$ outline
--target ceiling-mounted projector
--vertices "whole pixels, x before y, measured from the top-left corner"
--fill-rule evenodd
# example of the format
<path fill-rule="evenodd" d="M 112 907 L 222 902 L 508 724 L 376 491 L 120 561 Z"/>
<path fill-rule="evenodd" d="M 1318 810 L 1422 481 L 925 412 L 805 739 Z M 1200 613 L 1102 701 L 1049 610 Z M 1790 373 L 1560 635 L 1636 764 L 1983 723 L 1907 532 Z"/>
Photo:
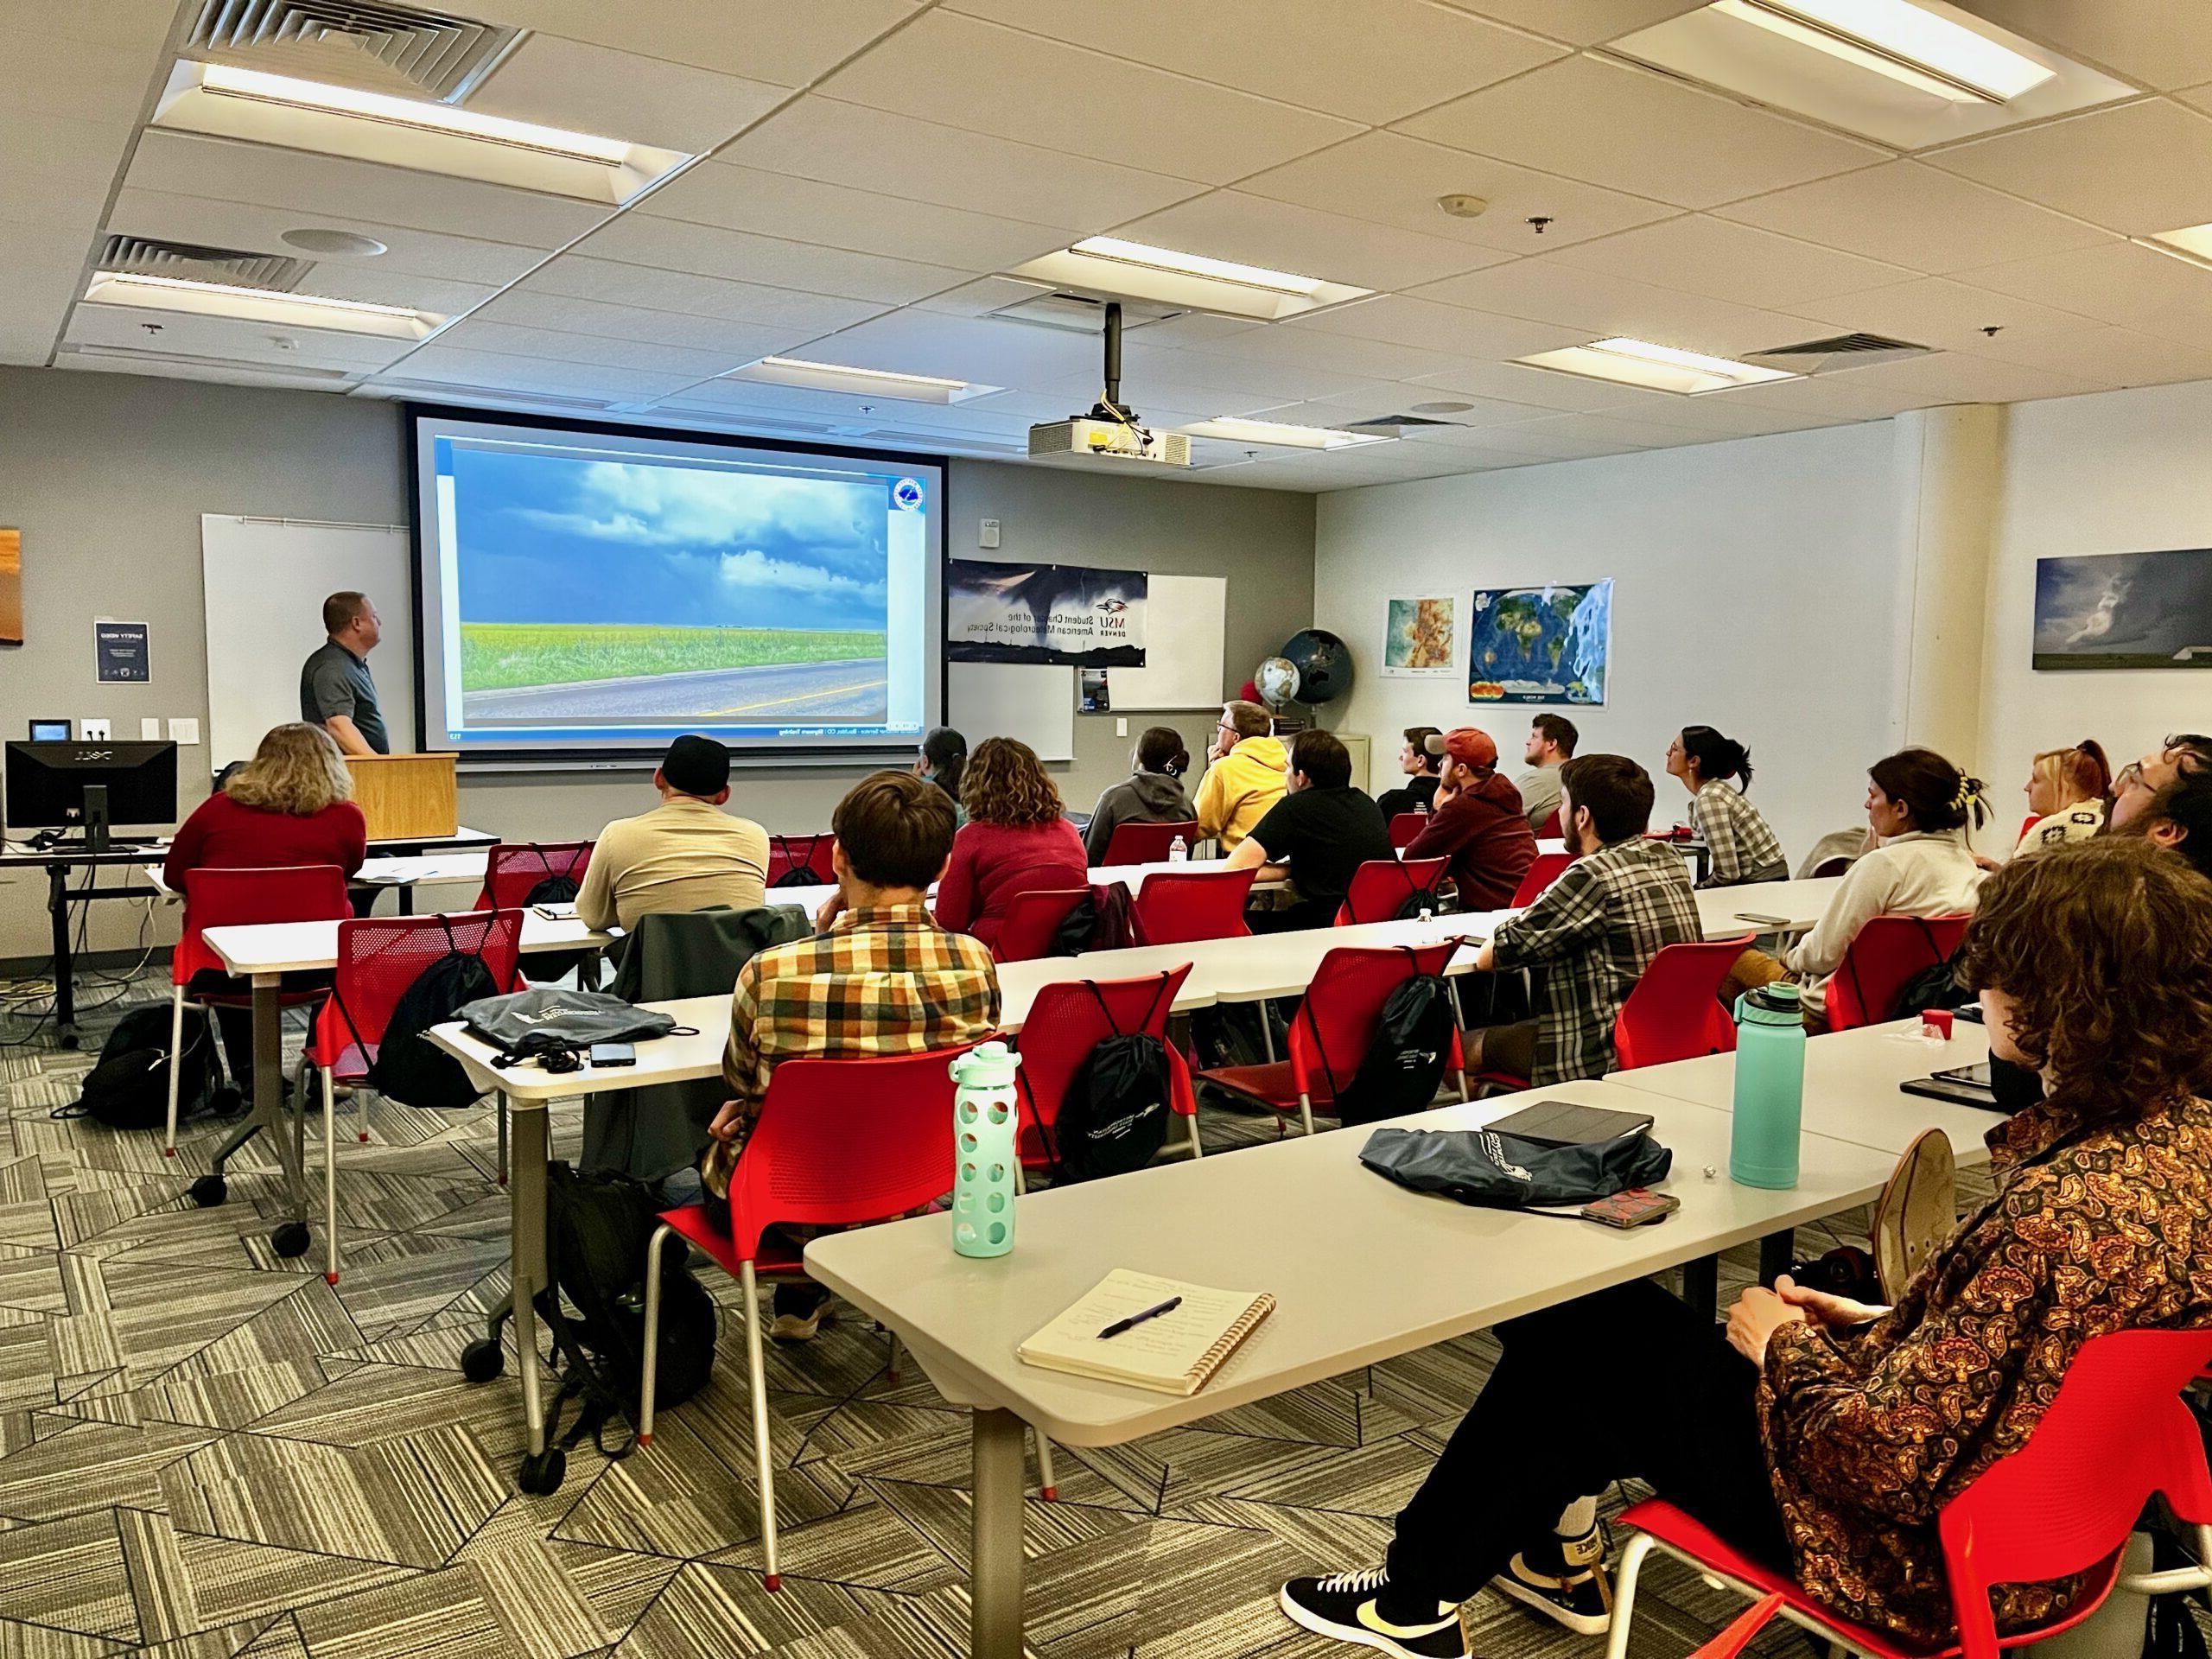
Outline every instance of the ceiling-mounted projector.
<path fill-rule="evenodd" d="M 1027 454 L 1036 460 L 1094 457 L 1182 467 L 1190 466 L 1190 438 L 1183 433 L 1152 431 L 1120 398 L 1122 331 L 1121 305 L 1109 301 L 1104 308 L 1104 389 L 1103 397 L 1090 411 L 1058 422 L 1037 424 L 1029 429 Z"/>

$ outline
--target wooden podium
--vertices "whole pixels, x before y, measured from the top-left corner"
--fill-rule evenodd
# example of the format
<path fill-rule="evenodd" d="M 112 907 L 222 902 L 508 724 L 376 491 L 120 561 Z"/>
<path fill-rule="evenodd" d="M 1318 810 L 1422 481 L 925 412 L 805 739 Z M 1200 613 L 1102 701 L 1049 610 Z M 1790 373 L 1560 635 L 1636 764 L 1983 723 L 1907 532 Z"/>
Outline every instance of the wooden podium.
<path fill-rule="evenodd" d="M 346 756 L 346 763 L 353 779 L 354 799 L 365 816 L 369 842 L 438 839 L 454 835 L 458 828 L 455 757 L 453 753 L 410 753 L 382 756 Z"/>

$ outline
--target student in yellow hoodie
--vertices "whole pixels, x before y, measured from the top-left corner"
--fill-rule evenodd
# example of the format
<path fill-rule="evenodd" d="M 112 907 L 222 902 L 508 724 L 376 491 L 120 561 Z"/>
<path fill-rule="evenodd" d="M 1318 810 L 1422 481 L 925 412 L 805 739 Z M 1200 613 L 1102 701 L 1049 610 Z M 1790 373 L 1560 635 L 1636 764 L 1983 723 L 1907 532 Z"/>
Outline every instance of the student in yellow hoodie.
<path fill-rule="evenodd" d="M 1289 762 L 1283 744 L 1270 734 L 1271 720 L 1266 709 L 1255 702 L 1239 700 L 1225 703 L 1210 755 L 1211 762 L 1198 788 L 1196 808 L 1200 838 L 1217 838 L 1224 855 L 1234 850 L 1287 791 Z"/>

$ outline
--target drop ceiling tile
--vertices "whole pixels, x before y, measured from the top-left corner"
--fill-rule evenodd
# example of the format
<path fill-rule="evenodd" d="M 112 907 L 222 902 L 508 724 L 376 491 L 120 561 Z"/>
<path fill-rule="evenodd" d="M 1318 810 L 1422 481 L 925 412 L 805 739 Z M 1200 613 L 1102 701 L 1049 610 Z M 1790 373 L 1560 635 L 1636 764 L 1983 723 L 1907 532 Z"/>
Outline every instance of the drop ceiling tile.
<path fill-rule="evenodd" d="M 1570 327 L 1590 339 L 1624 335 L 1681 349 L 1728 356 L 1766 349 L 1805 338 L 1819 328 L 1803 315 L 1773 312 L 1572 268 L 1548 258 L 1520 261 L 1429 285 L 1417 291 L 1420 297 Z"/>
<path fill-rule="evenodd" d="M 1989 341 L 1983 330 L 1993 327 L 2013 337 L 2080 330 L 2085 323 L 2081 315 L 1951 279 L 1925 277 L 1902 283 L 1815 301 L 1802 307 L 1805 314 L 1844 329 L 1872 332 L 1947 350 L 1980 352 Z"/>
<path fill-rule="evenodd" d="M 1120 227 L 1115 234 L 1143 243 L 1378 290 L 1402 288 L 1503 262 L 1511 257 L 1502 252 L 1233 191 L 1217 191 Z"/>
<path fill-rule="evenodd" d="M 520 286 L 521 291 L 544 292 L 690 316 L 755 324 L 803 334 L 828 332 L 877 314 L 886 303 L 817 294 L 675 270 L 664 270 L 567 253 L 538 268 Z"/>
<path fill-rule="evenodd" d="M 1579 46 L 1594 46 L 1697 9 L 1707 0 L 1446 0 L 1446 3 Z"/>
<path fill-rule="evenodd" d="M 1637 68 L 1588 55 L 1553 64 L 1398 124 L 1400 130 L 1440 143 L 1683 207 L 1709 207 L 1872 164 L 1886 157 L 1885 150 L 1803 125 Z"/>
<path fill-rule="evenodd" d="M 1510 426 L 1483 429 L 1478 436 L 1494 441 L 1496 446 L 1510 453 L 1555 460 L 1581 459 L 1718 440 L 1723 435 L 1595 414 L 1565 414 Z"/>
<path fill-rule="evenodd" d="M 456 347 L 434 340 L 419 346 L 391 368 L 391 377 L 442 382 L 486 389 L 538 392 L 609 401 L 646 401 L 671 395 L 690 385 L 689 378 Z"/>
<path fill-rule="evenodd" d="M 1897 162 L 1776 193 L 1719 209 L 1719 216 L 1909 269 L 1940 275 L 1993 263 L 2094 245 L 2109 239 L 2107 232 L 1911 161 Z"/>
<path fill-rule="evenodd" d="M 1356 133 L 1353 124 L 948 12 L 931 11 L 823 83 L 831 97 L 1039 145 L 1058 144 L 1081 155 L 1125 164 L 1160 156 L 1221 184 Z"/>
<path fill-rule="evenodd" d="M 1489 398 L 1564 411 L 1592 411 L 1622 402 L 1619 388 L 1586 378 L 1546 371 L 1506 361 L 1465 363 L 1441 372 L 1419 377 L 1408 384 L 1440 398 L 1458 396 Z"/>
<path fill-rule="evenodd" d="M 2202 111 L 2212 112 L 2212 83 L 2183 90 L 2172 94 L 2177 100 L 2190 107 Z"/>
<path fill-rule="evenodd" d="M 901 303 L 959 284 L 977 274 L 875 255 L 804 244 L 632 213 L 615 218 L 583 245 L 594 257 L 658 269 L 672 269 L 714 276 L 741 273 L 748 280 L 837 296 Z"/>
<path fill-rule="evenodd" d="M 896 372 L 938 376 L 1004 387 L 1039 385 L 1083 372 L 1101 364 L 1101 343 L 1097 336 L 1060 332 L 1002 321 L 964 319 L 911 308 L 883 316 L 812 342 L 799 355 L 817 360 Z"/>
<path fill-rule="evenodd" d="M 1419 416 L 1468 429 L 1500 426 L 1540 417 L 1549 411 L 1539 406 L 1467 396 L 1455 397 L 1434 388 L 1407 383 L 1397 385 L 1392 397 L 1359 399 L 1329 398 L 1286 404 L 1264 411 L 1263 418 L 1297 423 L 1342 428 L 1386 416 L 1416 413 L 1416 404 L 1436 402 L 1460 403 L 1468 407 Z"/>
<path fill-rule="evenodd" d="M 491 300 L 471 321 L 652 343 L 721 354 L 727 361 L 747 360 L 811 337 L 812 331 L 771 327 L 606 302 L 518 288 Z"/>
<path fill-rule="evenodd" d="M 1389 382 L 1406 380 L 1443 371 L 1467 359 L 1442 351 L 1276 325 L 1186 349 L 1185 358 L 1221 357 L 1244 363 L 1279 365 Z M 1319 391 L 1305 396 L 1326 395 Z"/>
<path fill-rule="evenodd" d="M 475 238 L 544 251 L 563 245 L 606 220 L 613 209 L 548 194 L 301 151 L 151 129 L 142 137 L 125 181 L 130 188 L 210 197 L 311 217 L 331 204 L 341 204 L 349 219 L 391 227 Z"/>
<path fill-rule="evenodd" d="M 303 226 L 339 229 L 371 236 L 389 245 L 378 267 L 406 274 L 502 286 L 521 276 L 546 257 L 543 250 L 476 238 L 405 229 L 334 216 L 327 212 L 283 209 L 173 193 L 130 188 L 120 191 L 107 222 L 110 232 L 269 253 L 291 252 L 281 238 L 283 231 Z"/>
<path fill-rule="evenodd" d="M 2044 204 L 2059 211 L 2126 234 L 2148 234 L 2212 221 L 2212 116 L 2159 98 L 2101 110 L 1937 152 L 1929 158 L 1929 165 Z"/>
<path fill-rule="evenodd" d="M 1389 131 L 1373 131 L 1238 182 L 1241 192 L 1517 254 L 1532 254 L 1674 215 L 1675 207 Z M 1475 219 L 1452 218 L 1436 205 L 1446 194 L 1473 194 L 1489 205 Z M 1550 220 L 1540 234 L 1527 221 L 1537 215 Z"/>
<path fill-rule="evenodd" d="M 720 154 L 718 159 L 736 164 L 958 208 L 1071 227 L 1090 235 L 1203 192 L 1205 184 L 1172 175 L 1179 158 L 1147 150 L 1144 168 L 1075 155 L 1053 143 L 1027 143 L 817 95 L 808 95 L 779 111 Z"/>
<path fill-rule="evenodd" d="M 708 160 L 664 186 L 636 210 L 652 217 L 673 219 L 798 241 L 969 269 L 999 270 L 1059 250 L 1075 238 L 1064 227 L 1041 226 Z"/>
<path fill-rule="evenodd" d="M 1802 302 L 1903 281 L 1915 274 L 1906 269 L 1704 215 L 1688 215 L 1563 250 L 1549 256 L 1555 263 L 1743 304 L 1784 309 L 1803 308 Z"/>
<path fill-rule="evenodd" d="M 948 0 L 949 9 L 1119 57 L 1370 124 L 1381 124 L 1520 73 L 1564 54 L 1566 48 L 1464 12 L 1413 0 L 1371 0 L 1355 7 L 1336 0 L 1213 0 L 1196 7 L 1172 0 L 1124 0 L 1107 7 L 1071 7 L 1062 0 Z"/>
<path fill-rule="evenodd" d="M 375 260 L 340 260 L 320 257 L 299 284 L 300 291 L 332 298 L 356 300 L 370 303 L 404 306 L 447 318 L 465 314 L 491 300 L 499 290 L 492 285 L 414 276 L 384 268 Z"/>
<path fill-rule="evenodd" d="M 1615 392 L 1627 395 L 1609 399 L 1605 406 L 1592 412 L 1664 426 L 1695 429 L 1718 435 L 1745 436 L 1764 435 L 1838 423 L 1837 417 L 1802 410 L 1790 411 L 1723 404 L 1712 395 L 1681 396 L 1630 388 L 1614 388 Z"/>
<path fill-rule="evenodd" d="M 1858 390 L 1872 389 L 1878 394 L 1902 394 L 1912 399 L 1911 406 L 1959 403 L 2012 403 L 2082 393 L 2100 389 L 2098 383 L 2077 376 L 1955 353 L 1937 353 L 1926 357 L 1848 372 Z"/>
<path fill-rule="evenodd" d="M 1837 420 L 1861 421 L 1886 418 L 1902 410 L 1943 400 L 1869 379 L 1870 369 L 1857 368 L 1706 395 L 1698 400 L 1719 405 L 1817 415 Z"/>
<path fill-rule="evenodd" d="M 2013 295 L 2113 325 L 2195 343 L 2212 343 L 2212 271 L 2133 243 L 2113 240 L 2099 246 L 1993 265 L 1962 274 L 1961 279 L 1982 289 Z"/>
<path fill-rule="evenodd" d="M 2172 4 L 2171 0 L 2096 0 L 2094 4 L 2053 4 L 2050 0 L 1974 0 L 1969 9 L 1983 19 L 2155 89 L 2163 90 L 2212 78 L 2212 10 L 2192 3 Z"/>
<path fill-rule="evenodd" d="M 5 75 L 12 98 L 39 113 L 95 119 L 122 114 L 136 115 L 147 95 L 150 53 L 144 47 L 114 47 L 73 38 L 52 31 L 47 23 L 50 14 L 79 8 L 38 7 L 35 18 L 9 32 Z"/>
<path fill-rule="evenodd" d="M 787 86 L 805 86 L 915 13 L 914 0 L 629 0 L 617 7 L 601 0 L 474 0 L 469 15 L 625 50 L 648 48 L 653 56 Z"/>
<path fill-rule="evenodd" d="M 671 375 L 687 382 L 721 373 L 747 359 L 744 355 L 730 351 L 712 352 L 657 343 L 509 324 L 472 317 L 453 325 L 437 337 L 442 346 L 563 362 Z"/>
<path fill-rule="evenodd" d="M 104 198 L 133 136 L 135 124 L 128 116 L 95 118 L 33 111 L 16 88 L 0 88 L 0 130 L 8 134 L 8 170 L 40 175 L 44 190 L 64 195 L 88 190 L 95 207 Z"/>
<path fill-rule="evenodd" d="M 0 0 L 0 28 L 17 45 L 41 35 L 107 49 L 119 54 L 149 54 L 164 44 L 176 12 L 173 0 L 104 0 L 98 5 L 54 6 L 46 0 Z"/>
<path fill-rule="evenodd" d="M 1553 322 L 1532 321 L 1404 295 L 1384 295 L 1377 298 L 1335 308 L 1278 327 L 1377 340 L 1466 358 L 1511 358 L 1583 342 L 1587 337 L 1580 328 Z"/>
<path fill-rule="evenodd" d="M 385 367 L 410 351 L 414 342 L 254 322 L 236 319 L 79 302 L 73 309 L 64 338 L 72 344 L 283 366 L 335 366 L 357 371 Z M 278 346 L 280 339 L 294 342 L 289 349 Z M 148 324 L 158 327 L 159 333 L 148 333 Z"/>
<path fill-rule="evenodd" d="M 2183 344 L 2124 328 L 2098 325 L 2069 333 L 2000 336 L 1975 348 L 1974 354 L 2120 386 L 2139 386 L 2212 378 L 2212 343 Z"/>
<path fill-rule="evenodd" d="M 784 86 L 545 34 L 531 34 L 467 99 L 469 111 L 694 154 L 712 149 L 791 94 Z"/>

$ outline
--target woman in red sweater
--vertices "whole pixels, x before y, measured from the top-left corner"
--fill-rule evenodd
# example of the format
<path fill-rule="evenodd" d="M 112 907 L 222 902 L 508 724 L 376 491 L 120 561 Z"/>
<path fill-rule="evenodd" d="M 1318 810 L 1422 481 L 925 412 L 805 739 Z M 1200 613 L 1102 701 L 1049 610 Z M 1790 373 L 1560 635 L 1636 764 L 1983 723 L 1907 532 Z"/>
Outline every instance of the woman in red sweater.
<path fill-rule="evenodd" d="M 1083 887 L 1088 884 L 1088 862 L 1080 833 L 1065 816 L 1061 798 L 1033 749 L 1018 741 L 994 737 L 976 747 L 963 772 L 960 798 L 968 820 L 954 838 L 950 858 L 936 894 L 935 915 L 941 926 L 970 934 L 995 950 L 1007 909 L 1017 894 L 1030 891 Z"/>
<path fill-rule="evenodd" d="M 261 868 L 334 864 L 350 877 L 360 868 L 367 849 L 363 812 L 351 801 L 352 780 L 336 742 L 321 727 L 296 722 L 275 727 L 264 736 L 252 761 L 233 772 L 220 789 L 198 806 L 175 834 L 166 857 L 162 879 L 174 891 L 183 892 L 186 873 L 196 868 Z M 251 1015 L 244 1009 L 218 1008 L 217 1016 L 234 1083 L 241 1091 L 251 1090 L 252 1048 Z M 197 993 L 245 993 L 250 983 L 233 976 L 203 969 L 188 988 Z"/>

